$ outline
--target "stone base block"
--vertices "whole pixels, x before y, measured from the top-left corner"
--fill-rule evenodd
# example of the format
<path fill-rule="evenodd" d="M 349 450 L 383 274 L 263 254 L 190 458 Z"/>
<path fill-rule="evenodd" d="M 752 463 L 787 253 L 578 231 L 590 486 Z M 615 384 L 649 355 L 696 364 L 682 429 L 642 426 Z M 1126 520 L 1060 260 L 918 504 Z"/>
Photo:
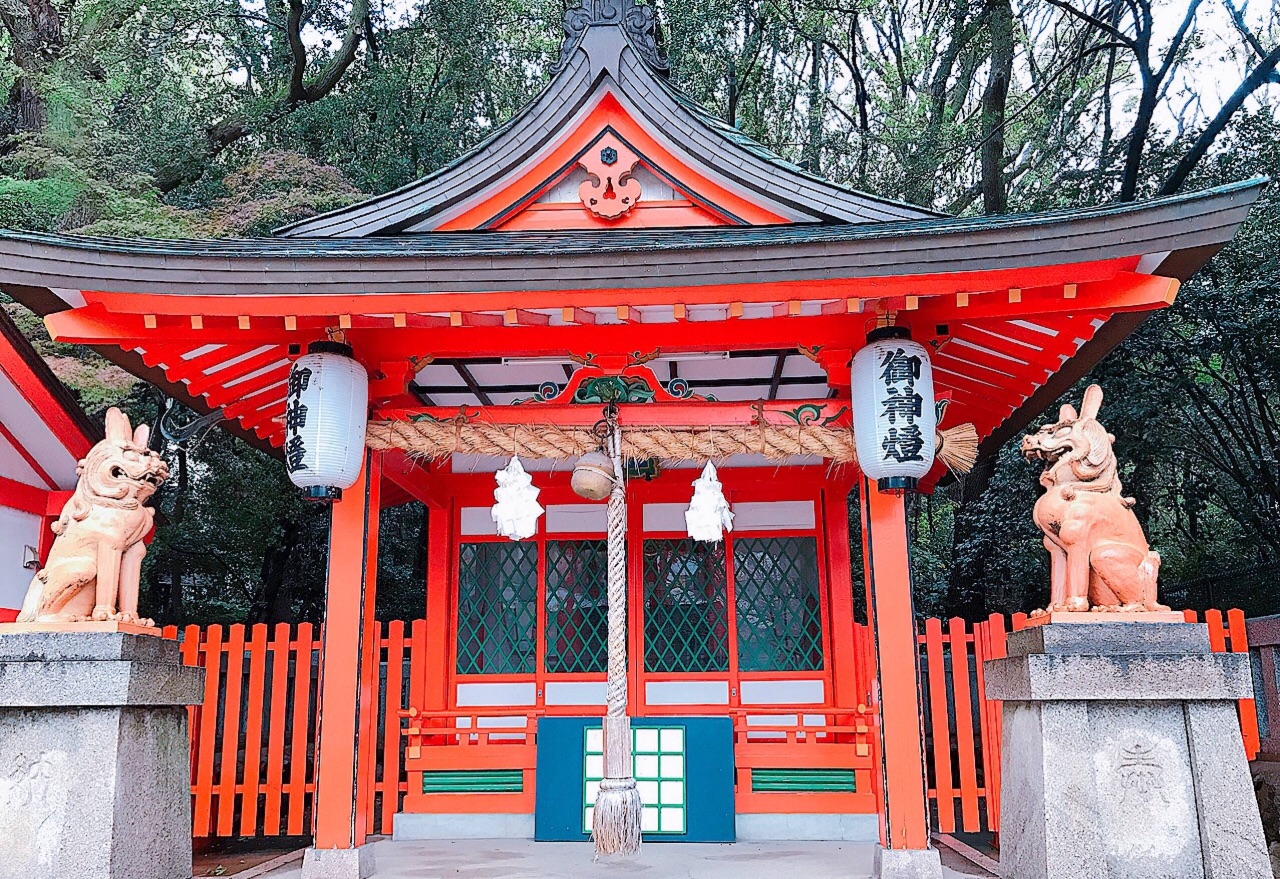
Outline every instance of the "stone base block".
<path fill-rule="evenodd" d="M 529 813 L 414 813 L 400 812 L 394 816 L 393 840 L 480 839 L 533 839 L 535 830 L 534 815 Z"/>
<path fill-rule="evenodd" d="M 311 847 L 304 850 L 301 879 L 366 879 L 375 873 L 375 860 L 371 845 L 366 844 L 352 849 L 320 849 Z"/>
<path fill-rule="evenodd" d="M 800 841 L 845 841 L 867 843 L 877 841 L 879 834 L 879 821 L 876 815 L 861 814 L 785 813 L 746 813 L 736 815 L 736 838 L 741 842 Z"/>
<path fill-rule="evenodd" d="M 1209 653 L 1205 627 L 1186 624 L 1050 625 L 1010 634 L 1007 658 L 986 663 L 987 698 L 1003 700 L 1001 788 L 1001 875 L 1007 879 L 1270 879 L 1271 871 L 1243 747 L 1234 700 L 1253 693 L 1245 657 Z"/>
<path fill-rule="evenodd" d="M 203 670 L 182 667 L 175 642 L 150 636 L 105 632 L 28 633 L 0 636 L 0 829 L 0 877 L 35 879 L 188 879 L 192 876 L 189 759 L 186 704 L 200 700 Z"/>
<path fill-rule="evenodd" d="M 942 866 L 939 852 L 935 849 L 887 849 L 878 844 L 875 849 L 872 875 L 873 879 L 942 879 Z"/>

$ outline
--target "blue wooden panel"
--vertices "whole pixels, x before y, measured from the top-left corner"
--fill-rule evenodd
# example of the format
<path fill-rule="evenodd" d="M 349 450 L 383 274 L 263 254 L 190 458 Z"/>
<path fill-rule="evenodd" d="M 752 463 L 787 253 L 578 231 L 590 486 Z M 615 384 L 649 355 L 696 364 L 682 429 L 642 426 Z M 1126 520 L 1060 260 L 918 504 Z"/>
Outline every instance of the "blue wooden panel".
<path fill-rule="evenodd" d="M 645 833 L 645 842 L 731 842 L 735 840 L 735 823 L 732 719 L 725 717 L 665 717 L 632 720 L 633 729 L 678 727 L 684 730 L 685 756 L 685 829 L 683 833 Z M 584 746 L 588 729 L 600 729 L 600 718 L 568 717 L 541 717 L 538 722 L 538 736 L 535 819 L 535 839 L 542 841 L 589 841 L 589 834 L 583 831 L 584 788 L 586 781 Z"/>

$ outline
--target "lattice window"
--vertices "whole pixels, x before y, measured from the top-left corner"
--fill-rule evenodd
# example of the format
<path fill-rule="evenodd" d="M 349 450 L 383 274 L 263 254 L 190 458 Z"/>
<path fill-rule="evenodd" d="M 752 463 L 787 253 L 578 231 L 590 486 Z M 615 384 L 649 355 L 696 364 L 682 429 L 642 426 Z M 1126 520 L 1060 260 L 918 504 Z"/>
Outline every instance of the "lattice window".
<path fill-rule="evenodd" d="M 637 727 L 632 729 L 633 773 L 642 802 L 642 833 L 684 834 L 686 830 L 686 808 L 685 729 L 681 726 L 666 727 Z M 600 727 L 585 729 L 585 744 L 583 833 L 592 832 L 594 806 L 600 783 L 604 776 L 603 735 Z"/>
<path fill-rule="evenodd" d="M 734 577 L 739 668 L 743 671 L 797 671 L 820 670 L 823 666 L 823 644 L 816 541 L 812 536 L 734 539 Z"/>
<path fill-rule="evenodd" d="M 656 539 L 644 541 L 645 665 L 648 672 L 707 672 L 728 670 L 727 592 L 724 544 L 706 544 L 687 539 Z"/>
<path fill-rule="evenodd" d="M 536 606 L 538 587 L 538 547 L 535 543 L 482 542 L 461 544 L 459 550 L 459 576 L 457 673 L 462 674 L 533 674 L 536 662 Z"/>
<path fill-rule="evenodd" d="M 606 672 L 607 663 L 607 542 L 603 540 L 549 540 L 546 545 L 546 673 L 583 673 Z"/>

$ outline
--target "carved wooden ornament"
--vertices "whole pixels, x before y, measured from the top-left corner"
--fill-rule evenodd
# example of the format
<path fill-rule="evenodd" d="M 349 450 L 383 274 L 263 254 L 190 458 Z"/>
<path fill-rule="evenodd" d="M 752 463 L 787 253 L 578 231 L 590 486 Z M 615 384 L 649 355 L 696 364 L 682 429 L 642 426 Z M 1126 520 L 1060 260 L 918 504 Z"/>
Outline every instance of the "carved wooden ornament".
<path fill-rule="evenodd" d="M 640 158 L 611 134 L 607 134 L 595 143 L 579 160 L 579 165 L 592 177 L 579 186 L 579 196 L 585 206 L 593 215 L 608 219 L 616 219 L 631 210 L 641 197 L 641 184 L 631 176 Z"/>

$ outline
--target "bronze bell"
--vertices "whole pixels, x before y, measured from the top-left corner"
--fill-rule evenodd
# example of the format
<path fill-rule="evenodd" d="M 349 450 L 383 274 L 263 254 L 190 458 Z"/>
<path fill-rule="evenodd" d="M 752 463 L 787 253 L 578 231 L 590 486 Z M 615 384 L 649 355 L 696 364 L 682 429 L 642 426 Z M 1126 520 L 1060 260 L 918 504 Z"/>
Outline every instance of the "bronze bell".
<path fill-rule="evenodd" d="M 609 496 L 615 477 L 613 462 L 607 455 L 597 451 L 584 454 L 576 462 L 571 479 L 571 486 L 576 494 L 586 499 L 596 501 L 603 500 Z"/>

